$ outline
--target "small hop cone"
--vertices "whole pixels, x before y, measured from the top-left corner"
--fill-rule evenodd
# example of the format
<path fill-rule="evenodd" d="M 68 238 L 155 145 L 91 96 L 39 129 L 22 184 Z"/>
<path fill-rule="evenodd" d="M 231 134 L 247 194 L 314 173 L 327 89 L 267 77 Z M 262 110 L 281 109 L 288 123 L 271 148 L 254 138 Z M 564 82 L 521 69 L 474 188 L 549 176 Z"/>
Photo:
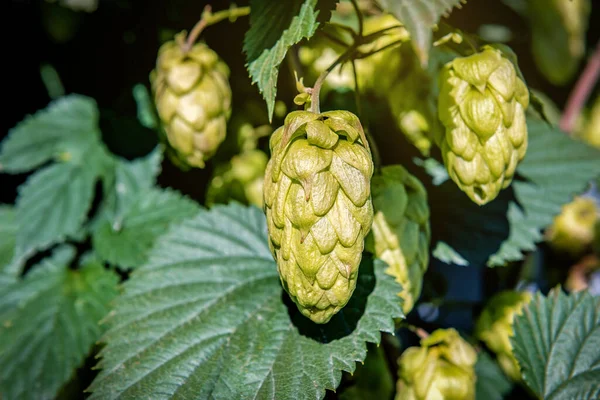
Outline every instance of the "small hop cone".
<path fill-rule="evenodd" d="M 518 164 L 524 158 L 527 147 L 527 129 L 525 115 L 529 102 L 529 93 L 524 83 L 518 76 L 514 66 L 503 54 L 500 50 L 485 45 L 482 51 L 471 56 L 457 58 L 445 65 L 440 77 L 440 93 L 438 101 L 438 116 L 445 128 L 445 132 L 438 135 L 437 141 L 450 177 L 476 204 L 483 205 L 496 198 L 502 188 L 509 187 Z"/>
<path fill-rule="evenodd" d="M 438 329 L 428 337 L 421 340 L 421 347 L 409 347 L 399 359 L 399 379 L 397 385 L 397 391 L 396 400 L 427 400 L 434 399 L 457 400 L 474 400 L 476 376 L 474 368 L 477 358 L 476 352 L 471 345 L 461 338 L 457 331 L 453 329 Z"/>
<path fill-rule="evenodd" d="M 600 208 L 593 198 L 580 196 L 575 198 L 572 202 L 562 207 L 561 213 L 554 220 L 547 232 L 547 237 L 551 246 L 557 250 L 566 252 L 576 256 L 582 253 L 593 242 L 595 233 L 595 225 L 600 219 Z"/>
<path fill-rule="evenodd" d="M 254 205 L 260 208 L 263 208 L 263 190 L 264 176 L 268 158 L 266 154 L 259 150 L 250 150 L 235 156 L 227 163 L 217 167 L 209 185 L 207 192 L 207 206 L 217 203 L 226 203 L 231 200 L 234 200 Z"/>
<path fill-rule="evenodd" d="M 212 157 L 226 136 L 226 127 L 231 111 L 231 90 L 228 82 L 229 70 L 226 64 L 219 59 L 218 55 L 204 43 L 197 43 L 187 53 L 182 50 L 180 45 L 173 40 L 162 45 L 158 53 L 156 68 L 151 74 L 151 81 L 157 110 L 177 165 L 204 168 L 206 160 Z"/>
<path fill-rule="evenodd" d="M 373 170 L 372 157 L 360 122 L 354 114 L 346 111 L 332 111 L 319 114 L 307 111 L 295 111 L 287 115 L 284 125 L 274 132 L 270 140 L 271 156 L 265 173 L 264 196 L 270 247 L 277 264 L 282 284 L 303 315 L 320 324 L 327 323 L 331 317 L 346 305 L 354 291 L 363 250 L 365 237 L 370 231 L 373 219 L 370 186 Z"/>
<path fill-rule="evenodd" d="M 398 294 L 403 300 L 403 308 L 405 315 L 410 312 L 421 293 L 423 276 L 427 269 L 429 261 L 430 227 L 429 221 L 430 213 L 427 197 L 427 193 L 420 181 L 400 165 L 385 166 L 380 173 L 372 178 L 372 193 L 375 215 L 371 233 L 367 241 L 367 247 L 379 258 L 385 261 L 389 267 L 386 272 L 395 277 L 397 282 L 401 284 L 403 290 Z"/>
<path fill-rule="evenodd" d="M 516 315 L 520 315 L 524 306 L 531 301 L 531 293 L 527 292 L 511 291 L 510 290 L 501 292 L 492 297 L 482 312 L 476 324 L 475 333 L 476 337 L 485 343 L 490 349 L 496 353 L 499 364 L 507 376 L 516 381 L 520 380 L 521 375 L 520 368 L 512 352 L 512 346 L 510 342 L 510 337 L 514 335 L 513 326 L 514 319 Z"/>

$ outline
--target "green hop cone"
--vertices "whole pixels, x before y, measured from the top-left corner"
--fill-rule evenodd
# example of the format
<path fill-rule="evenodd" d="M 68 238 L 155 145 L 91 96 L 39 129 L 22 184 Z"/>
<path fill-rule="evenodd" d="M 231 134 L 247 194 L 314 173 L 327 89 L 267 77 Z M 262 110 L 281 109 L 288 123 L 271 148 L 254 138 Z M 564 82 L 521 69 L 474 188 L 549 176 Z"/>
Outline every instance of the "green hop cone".
<path fill-rule="evenodd" d="M 529 12 L 531 16 L 532 42 L 532 50 L 535 62 L 542 74 L 554 85 L 563 85 L 568 83 L 577 72 L 581 60 L 585 54 L 585 39 L 591 7 L 590 0 L 529 0 Z"/>
<path fill-rule="evenodd" d="M 546 232 L 548 241 L 553 248 L 557 250 L 569 253 L 575 256 L 579 255 L 587 249 L 592 243 L 594 239 L 594 231 L 596 222 L 600 220 L 600 209 L 595 200 L 590 197 L 576 197 L 573 201 L 563 206 L 560 214 L 554 219 L 553 223 Z"/>
<path fill-rule="evenodd" d="M 484 46 L 482 51 L 467 57 L 459 57 L 446 64 L 440 75 L 440 93 L 438 101 L 438 116 L 445 128 L 445 133 L 440 132 L 437 138 L 437 143 L 441 150 L 444 162 L 451 178 L 476 204 L 483 205 L 495 199 L 501 190 L 509 186 L 518 164 L 525 156 L 528 141 L 525 113 L 529 103 L 529 93 L 525 84 L 519 77 L 512 62 L 499 50 L 489 46 Z"/>
<path fill-rule="evenodd" d="M 399 379 L 397 383 L 397 389 L 396 400 L 432 400 L 436 399 L 453 400 L 474 400 L 476 377 L 474 368 L 477 358 L 474 348 L 460 336 L 455 329 L 438 329 L 429 336 L 421 340 L 421 346 L 407 348 L 399 359 Z"/>
<path fill-rule="evenodd" d="M 372 194 L 375 213 L 372 229 L 367 241 L 367 248 L 387 263 L 389 267 L 386 272 L 395 277 L 397 282 L 401 284 L 403 290 L 398 294 L 403 300 L 404 313 L 408 314 L 412 309 L 421 292 L 423 276 L 428 267 L 429 259 L 430 229 L 429 219 L 430 213 L 427 198 L 427 193 L 420 181 L 400 165 L 383 167 L 380 174 L 374 176 L 372 182 Z"/>
<path fill-rule="evenodd" d="M 219 59 L 218 55 L 204 43 L 197 43 L 186 53 L 176 41 L 171 41 L 162 45 L 158 53 L 156 68 L 150 75 L 157 110 L 177 164 L 187 166 L 203 168 L 206 160 L 212 157 L 226 136 L 226 127 L 231 111 L 231 90 L 228 82 L 229 70 L 226 64 Z"/>
<path fill-rule="evenodd" d="M 517 361 L 512 352 L 512 346 L 510 342 L 510 337 L 514 335 L 513 326 L 513 322 L 516 315 L 520 315 L 524 306 L 531 301 L 531 293 L 507 290 L 499 293 L 492 297 L 482 312 L 476 324 L 475 333 L 476 337 L 485 343 L 490 349 L 496 353 L 497 359 L 501 367 L 507 376 L 516 381 L 521 379 L 520 368 Z"/>
<path fill-rule="evenodd" d="M 270 247 L 277 264 L 282 284 L 303 315 L 318 323 L 327 323 L 331 317 L 346 305 L 354 291 L 363 250 L 365 237 L 370 231 L 373 219 L 370 186 L 373 170 L 371 154 L 359 119 L 352 113 L 345 111 L 332 111 L 319 114 L 307 111 L 294 111 L 287 115 L 284 125 L 274 132 L 270 141 L 271 156 L 266 169 L 264 187 L 264 199 Z"/>
<path fill-rule="evenodd" d="M 231 200 L 235 200 L 241 202 L 255 205 L 261 208 L 263 207 L 263 189 L 264 175 L 268 159 L 267 155 L 263 152 L 259 150 L 251 150 L 235 156 L 227 163 L 216 168 L 208 188 L 206 198 L 206 205 L 210 206 L 216 203 L 226 203 Z"/>

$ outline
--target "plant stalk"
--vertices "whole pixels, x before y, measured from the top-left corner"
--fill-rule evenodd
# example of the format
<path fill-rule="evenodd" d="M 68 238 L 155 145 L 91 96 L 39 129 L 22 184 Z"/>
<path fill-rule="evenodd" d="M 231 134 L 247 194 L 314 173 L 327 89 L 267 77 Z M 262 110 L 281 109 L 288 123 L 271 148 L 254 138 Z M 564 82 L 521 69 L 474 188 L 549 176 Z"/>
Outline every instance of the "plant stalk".
<path fill-rule="evenodd" d="M 199 36 L 206 27 L 213 25 L 223 20 L 228 19 L 233 22 L 238 18 L 244 16 L 249 15 L 250 11 L 250 7 L 234 7 L 214 13 L 212 13 L 212 8 L 210 5 L 206 5 L 203 11 L 201 19 L 196 24 L 188 36 L 184 45 L 183 46 L 183 51 L 186 52 L 190 51 L 193 45 Z"/>

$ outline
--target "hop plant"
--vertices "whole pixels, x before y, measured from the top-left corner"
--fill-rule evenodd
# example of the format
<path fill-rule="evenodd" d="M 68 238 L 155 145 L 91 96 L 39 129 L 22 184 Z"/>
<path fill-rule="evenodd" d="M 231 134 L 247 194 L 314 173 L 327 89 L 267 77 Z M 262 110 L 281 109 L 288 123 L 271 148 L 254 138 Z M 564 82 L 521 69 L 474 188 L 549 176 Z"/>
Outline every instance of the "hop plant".
<path fill-rule="evenodd" d="M 259 150 L 251 150 L 235 156 L 227 163 L 216 168 L 208 188 L 206 198 L 206 204 L 209 206 L 216 203 L 225 203 L 231 200 L 235 200 L 255 205 L 261 208 L 263 207 L 263 189 L 264 175 L 268 159 L 266 154 Z"/>
<path fill-rule="evenodd" d="M 575 198 L 572 202 L 564 206 L 561 212 L 554 220 L 547 232 L 547 238 L 551 246 L 558 250 L 567 252 L 573 255 L 577 255 L 584 251 L 593 242 L 594 236 L 595 223 L 600 220 L 600 209 L 593 198 L 580 196 Z"/>
<path fill-rule="evenodd" d="M 387 263 L 389 267 L 386 272 L 395 277 L 397 282 L 401 284 L 403 289 L 399 294 L 403 301 L 403 309 L 405 314 L 411 311 L 421 292 L 423 276 L 428 266 L 429 260 L 430 227 L 429 222 L 430 213 L 427 201 L 427 193 L 421 182 L 400 165 L 383 167 L 381 174 L 375 175 L 372 181 L 372 194 L 375 213 L 372 229 L 367 241 L 367 248 Z"/>
<path fill-rule="evenodd" d="M 588 25 L 588 19 L 591 9 L 590 0 L 529 0 L 530 14 L 536 17 L 531 19 L 532 37 L 532 50 L 535 61 L 540 71 L 550 82 L 556 85 L 563 85 L 569 82 L 576 72 L 580 62 L 585 53 L 585 37 Z"/>
<path fill-rule="evenodd" d="M 150 76 L 156 106 L 168 141 L 179 165 L 203 168 L 206 160 L 212 157 L 226 136 L 226 127 L 231 111 L 231 90 L 228 82 L 229 70 L 226 64 L 219 59 L 218 55 L 204 43 L 197 43 L 189 51 L 185 51 L 177 41 L 169 41 L 161 46 L 158 53 L 156 68 Z"/>
<path fill-rule="evenodd" d="M 433 399 L 456 400 L 474 400 L 476 377 L 474 368 L 477 358 L 474 348 L 461 337 L 455 329 L 438 329 L 429 336 L 421 340 L 421 347 L 409 347 L 399 359 L 399 379 L 397 383 L 397 391 L 396 400 L 429 400 Z"/>
<path fill-rule="evenodd" d="M 446 64 L 440 75 L 440 93 L 438 101 L 438 115 L 446 131 L 438 135 L 437 140 L 447 169 L 451 178 L 474 202 L 480 205 L 486 204 L 496 198 L 500 190 L 509 186 L 518 163 L 524 158 L 527 147 L 527 129 L 525 115 L 529 102 L 529 94 L 524 82 L 518 76 L 514 66 L 499 50 L 490 46 L 484 46 L 481 52 L 467 57 L 459 57 Z"/>
<path fill-rule="evenodd" d="M 475 335 L 496 353 L 499 364 L 507 376 L 516 381 L 521 379 L 520 367 L 512 352 L 512 346 L 510 342 L 510 337 L 514 335 L 513 326 L 513 322 L 516 315 L 520 315 L 524 306 L 531 301 L 531 293 L 507 290 L 499 293 L 492 297 L 481 314 L 476 324 Z"/>
<path fill-rule="evenodd" d="M 352 113 L 345 111 L 332 111 L 319 114 L 308 111 L 294 111 L 287 115 L 283 126 L 274 132 L 270 141 L 271 156 L 266 169 L 264 188 L 264 199 L 271 250 L 276 261 L 283 286 L 302 313 L 316 323 L 326 323 L 347 303 L 354 291 L 364 244 L 364 238 L 369 233 L 373 219 L 370 186 L 373 170 L 371 154 L 359 119 Z"/>

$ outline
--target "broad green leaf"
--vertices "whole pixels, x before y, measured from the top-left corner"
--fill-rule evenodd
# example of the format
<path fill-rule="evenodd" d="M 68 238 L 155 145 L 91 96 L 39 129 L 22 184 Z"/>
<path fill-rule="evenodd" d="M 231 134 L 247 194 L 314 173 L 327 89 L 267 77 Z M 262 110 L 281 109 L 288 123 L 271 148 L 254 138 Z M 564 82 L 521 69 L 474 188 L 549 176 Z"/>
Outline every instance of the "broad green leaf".
<path fill-rule="evenodd" d="M 32 115 L 27 117 L 9 132 L 9 136 L 3 141 L 0 150 L 0 172 L 17 173 L 25 172 L 35 168 L 50 160 L 55 159 L 67 160 L 81 157 L 88 149 L 91 142 L 99 141 L 100 136 L 98 125 L 98 111 L 94 100 L 80 95 L 70 95 L 51 102 L 48 107 Z"/>
<path fill-rule="evenodd" d="M 472 266 L 502 266 L 509 262 L 522 260 L 524 251 L 534 250 L 537 242 L 543 239 L 542 230 L 552 223 L 555 216 L 559 214 L 563 205 L 571 201 L 573 196 L 584 191 L 589 182 L 600 174 L 600 152 L 584 143 L 572 139 L 559 130 L 540 120 L 530 119 L 528 123 L 528 152 L 517 169 L 518 176 L 508 189 L 502 190 L 496 200 L 484 206 L 475 206 L 451 182 L 429 187 L 430 198 L 444 200 L 431 203 L 433 224 L 439 225 L 434 242 L 444 242 Z M 451 258 L 448 252 L 439 251 L 433 254 L 445 263 Z"/>
<path fill-rule="evenodd" d="M 510 235 L 497 252 L 489 258 L 488 265 L 499 266 L 511 261 L 517 261 L 523 258 L 522 251 L 535 250 L 535 243 L 544 239 L 540 231 L 551 224 L 555 216 L 559 214 L 562 206 L 572 200 L 573 196 L 583 191 L 591 180 L 600 176 L 600 152 L 584 143 L 573 140 L 557 128 L 551 127 L 543 121 L 532 119 L 528 122 L 529 136 L 528 153 L 517 169 L 518 174 L 528 181 L 515 181 L 512 185 L 519 205 L 513 202 L 509 205 L 508 217 L 510 225 Z"/>
<path fill-rule="evenodd" d="M 0 398 L 7 400 L 48 399 L 54 398 L 59 389 L 71 378 L 75 369 L 82 364 L 92 346 L 102 333 L 99 322 L 109 311 L 108 304 L 117 294 L 118 276 L 96 263 L 85 264 L 75 271 L 66 267 L 74 257 L 74 248 L 64 246 L 56 250 L 51 258 L 45 260 L 21 280 L 14 280 L 6 285 L 0 284 L 0 367 Z"/>
<path fill-rule="evenodd" d="M 316 399 L 324 397 L 326 389 L 333 390 L 340 384 L 341 370 L 354 371 L 356 362 L 366 358 L 366 342 L 380 342 L 380 331 L 393 332 L 393 319 L 402 316 L 396 294 L 399 289 L 393 278 L 384 273 L 385 264 L 365 257 L 361 265 L 357 287 L 349 303 L 327 325 L 316 325 L 303 316 L 282 290 L 275 263 L 268 247 L 265 216 L 258 208 L 232 204 L 200 211 L 197 216 L 173 227 L 157 241 L 147 263 L 133 272 L 108 322 L 111 326 L 102 341 L 106 343 L 99 366 L 103 369 L 90 387 L 91 399 L 182 398 L 207 399 Z"/>
<path fill-rule="evenodd" d="M 0 205 L 0 272 L 5 272 L 5 268 L 11 263 L 15 251 L 17 230 L 16 217 L 16 213 L 14 207 L 6 205 Z"/>
<path fill-rule="evenodd" d="M 158 236 L 165 232 L 169 225 L 193 216 L 197 213 L 198 207 L 196 203 L 171 190 L 148 189 L 136 193 L 131 199 L 125 212 L 112 220 L 106 219 L 99 224 L 93 235 L 93 246 L 98 255 L 106 261 L 124 268 L 138 267 L 146 261 L 147 254 Z"/>
<path fill-rule="evenodd" d="M 119 158 L 112 165 L 112 170 L 105 180 L 104 184 L 105 196 L 103 200 L 102 213 L 113 223 L 119 224 L 134 199 L 142 192 L 148 190 L 155 185 L 157 176 L 161 173 L 162 151 L 161 146 L 158 146 L 150 153 L 147 156 L 130 161 Z"/>
<path fill-rule="evenodd" d="M 423 66 L 427 65 L 432 39 L 432 33 L 433 29 L 439 22 L 441 17 L 447 14 L 455 7 L 460 7 L 460 4 L 467 0 L 378 0 L 383 9 L 393 14 L 398 20 L 404 24 L 410 35 L 415 50 Z"/>
<path fill-rule="evenodd" d="M 448 264 L 454 264 L 462 266 L 468 266 L 469 262 L 466 260 L 450 246 L 446 243 L 442 241 L 438 241 L 436 246 L 433 252 L 433 256 L 442 261 Z"/>
<path fill-rule="evenodd" d="M 270 122 L 273 115 L 277 89 L 278 70 L 289 48 L 303 39 L 312 37 L 318 26 L 317 18 L 319 13 L 315 8 L 318 0 L 292 0 L 282 1 L 260 0 L 251 0 L 250 27 L 244 39 L 244 51 L 247 56 L 247 68 L 253 83 L 257 83 L 260 91 L 266 101 Z"/>
<path fill-rule="evenodd" d="M 588 291 L 567 295 L 558 287 L 550 291 L 547 298 L 538 292 L 525 308 L 522 315 L 516 317 L 514 323 L 515 335 L 511 338 L 514 354 L 520 364 L 525 382 L 539 397 L 549 400 L 596 399 L 600 398 L 600 297 L 592 297 Z"/>
<path fill-rule="evenodd" d="M 96 180 L 104 173 L 108 157 L 100 146 L 92 145 L 84 156 L 85 162 L 70 162 L 54 164 L 44 168 L 31 175 L 19 189 L 19 194 L 17 200 L 17 222 L 19 229 L 17 235 L 17 254 L 21 256 L 30 254 L 33 250 L 46 248 L 52 244 L 65 240 L 68 236 L 77 236 L 80 232 L 82 224 L 85 220 L 93 198 Z"/>
<path fill-rule="evenodd" d="M 484 351 L 480 351 L 478 354 L 478 359 L 475 368 L 477 378 L 476 383 L 476 400 L 503 400 L 505 395 L 512 389 L 512 383 L 504 374 L 497 363 Z"/>

